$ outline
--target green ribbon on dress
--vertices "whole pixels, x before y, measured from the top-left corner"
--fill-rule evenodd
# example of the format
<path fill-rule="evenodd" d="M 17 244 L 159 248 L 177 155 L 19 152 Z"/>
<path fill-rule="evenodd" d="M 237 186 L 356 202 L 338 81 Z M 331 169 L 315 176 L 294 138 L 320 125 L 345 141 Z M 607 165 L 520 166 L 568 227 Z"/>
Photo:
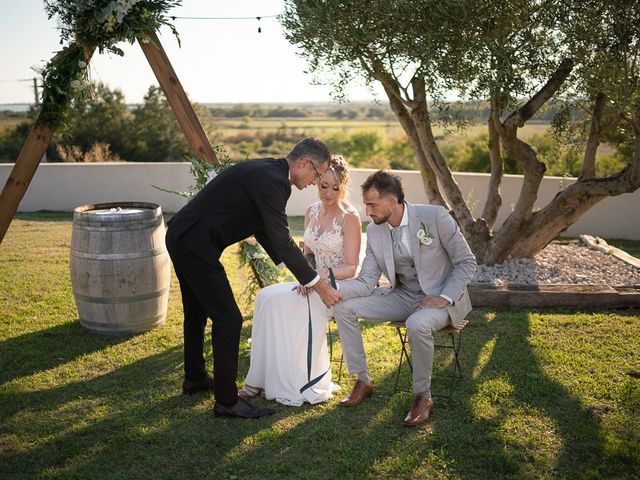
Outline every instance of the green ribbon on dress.
<path fill-rule="evenodd" d="M 313 342 L 312 321 L 309 295 L 307 295 L 308 311 L 308 333 L 307 356 L 307 374 L 308 382 L 300 389 L 300 393 L 303 393 L 304 391 L 318 383 L 330 370 L 330 366 L 325 372 L 311 380 L 312 360 L 312 346 Z M 328 271 L 330 283 L 333 288 L 337 289 L 336 280 L 332 269 L 330 267 Z"/>

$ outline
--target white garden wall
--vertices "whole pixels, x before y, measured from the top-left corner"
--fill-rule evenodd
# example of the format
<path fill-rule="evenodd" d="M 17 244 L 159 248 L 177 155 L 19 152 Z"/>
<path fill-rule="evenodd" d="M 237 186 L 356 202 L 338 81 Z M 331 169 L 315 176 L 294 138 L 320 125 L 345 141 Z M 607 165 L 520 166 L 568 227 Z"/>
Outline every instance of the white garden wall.
<path fill-rule="evenodd" d="M 49 164 L 40 165 L 19 208 L 21 212 L 44 210 L 71 211 L 78 206 L 90 203 L 122 201 L 146 201 L 160 204 L 164 212 L 175 212 L 186 202 L 182 197 L 156 190 L 151 186 L 156 185 L 175 190 L 186 190 L 193 182 L 188 163 L 137 163 Z M 603 237 L 640 240 L 640 190 L 633 193 L 605 199 L 594 207 L 565 233 L 571 237 L 586 233 Z M 458 173 L 454 176 L 466 198 L 470 200 L 477 215 L 483 207 L 489 178 L 488 174 Z M 515 175 L 505 175 L 501 189 L 503 204 L 498 220 L 498 225 L 503 221 L 516 201 L 523 177 Z M 407 200 L 416 203 L 426 202 L 420 174 L 415 171 L 396 171 L 402 178 Z M 564 187 L 576 180 L 557 177 L 545 177 L 540 188 L 537 208 L 542 208 Z M 314 186 L 299 192 L 295 187 L 286 212 L 290 215 L 303 215 L 307 205 L 316 199 L 316 190 Z M 352 203 L 364 214 L 361 202 L 360 187 L 366 177 L 375 170 L 357 169 L 351 172 L 349 191 Z M 4 186 L 14 164 L 0 164 L 0 185 Z"/>

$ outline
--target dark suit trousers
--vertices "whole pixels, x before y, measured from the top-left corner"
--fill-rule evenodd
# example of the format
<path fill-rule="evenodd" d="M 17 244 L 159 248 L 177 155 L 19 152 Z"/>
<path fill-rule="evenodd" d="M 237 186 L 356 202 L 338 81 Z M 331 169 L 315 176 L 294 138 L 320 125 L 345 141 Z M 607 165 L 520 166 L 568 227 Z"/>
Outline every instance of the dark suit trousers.
<path fill-rule="evenodd" d="M 207 374 L 203 351 L 207 317 L 212 319 L 212 339 L 214 366 L 214 392 L 216 400 L 227 407 L 236 403 L 238 397 L 236 383 L 238 368 L 238 354 L 242 320 L 242 315 L 236 303 L 223 266 L 219 260 L 220 253 L 212 246 L 210 251 L 211 259 L 208 263 L 195 254 L 172 235 L 169 227 L 166 239 L 167 248 L 180 284 L 184 313 L 184 367 L 186 380 L 197 381 L 204 379 Z"/>

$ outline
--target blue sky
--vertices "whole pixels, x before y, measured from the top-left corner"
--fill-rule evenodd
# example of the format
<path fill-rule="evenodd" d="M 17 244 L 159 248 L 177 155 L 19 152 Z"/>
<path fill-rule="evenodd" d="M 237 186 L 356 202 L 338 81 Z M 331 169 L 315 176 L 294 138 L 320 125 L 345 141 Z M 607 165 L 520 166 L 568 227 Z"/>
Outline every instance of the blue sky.
<path fill-rule="evenodd" d="M 181 49 L 168 29 L 161 30 L 160 39 L 184 88 L 192 100 L 198 102 L 226 102 L 243 103 L 266 102 L 319 102 L 332 100 L 329 86 L 312 85 L 312 76 L 305 73 L 308 64 L 284 38 L 279 22 L 274 17 L 260 20 L 262 33 L 258 33 L 258 20 L 185 20 L 177 19 L 174 23 L 179 31 L 182 45 Z M 3 14 L 0 19 L 0 104 L 33 102 L 33 91 L 31 83 L 17 80 L 35 77 L 32 67 L 42 67 L 60 47 L 56 20 L 47 20 L 43 0 L 0 0 L 3 5 Z M 123 91 L 128 103 L 140 102 L 149 86 L 157 82 L 138 45 L 121 44 L 125 52 L 125 57 L 104 54 L 94 56 L 91 65 L 91 78 Z M 219 17 L 249 17 L 274 15 L 283 12 L 283 2 L 279 0 L 183 0 L 182 5 L 169 13 L 176 16 Z M 368 88 L 363 85 L 354 85 L 349 92 L 349 101 L 373 99 Z M 383 100 L 384 94 L 377 96 Z"/>

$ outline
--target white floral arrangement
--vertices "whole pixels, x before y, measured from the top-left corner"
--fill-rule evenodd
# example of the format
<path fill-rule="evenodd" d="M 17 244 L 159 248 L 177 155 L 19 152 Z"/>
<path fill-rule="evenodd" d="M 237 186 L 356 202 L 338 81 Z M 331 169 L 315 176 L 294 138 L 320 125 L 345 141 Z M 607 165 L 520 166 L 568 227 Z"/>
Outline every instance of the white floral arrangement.
<path fill-rule="evenodd" d="M 424 223 L 421 223 L 421 226 L 417 233 L 417 237 L 419 240 L 421 245 L 426 246 L 427 246 L 431 245 L 433 241 L 433 237 L 432 237 Z"/>
<path fill-rule="evenodd" d="M 149 42 L 155 32 L 163 26 L 168 26 L 179 40 L 178 34 L 171 22 L 167 12 L 181 4 L 181 0 L 45 0 L 45 9 L 49 18 L 56 17 L 60 34 L 60 42 L 63 47 L 40 71 L 43 77 L 43 87 L 41 109 L 37 122 L 55 128 L 61 124 L 73 99 L 88 94 L 90 89 L 87 65 L 94 51 L 102 52 L 107 51 L 120 56 L 125 54 L 117 44 L 121 42 Z"/>

